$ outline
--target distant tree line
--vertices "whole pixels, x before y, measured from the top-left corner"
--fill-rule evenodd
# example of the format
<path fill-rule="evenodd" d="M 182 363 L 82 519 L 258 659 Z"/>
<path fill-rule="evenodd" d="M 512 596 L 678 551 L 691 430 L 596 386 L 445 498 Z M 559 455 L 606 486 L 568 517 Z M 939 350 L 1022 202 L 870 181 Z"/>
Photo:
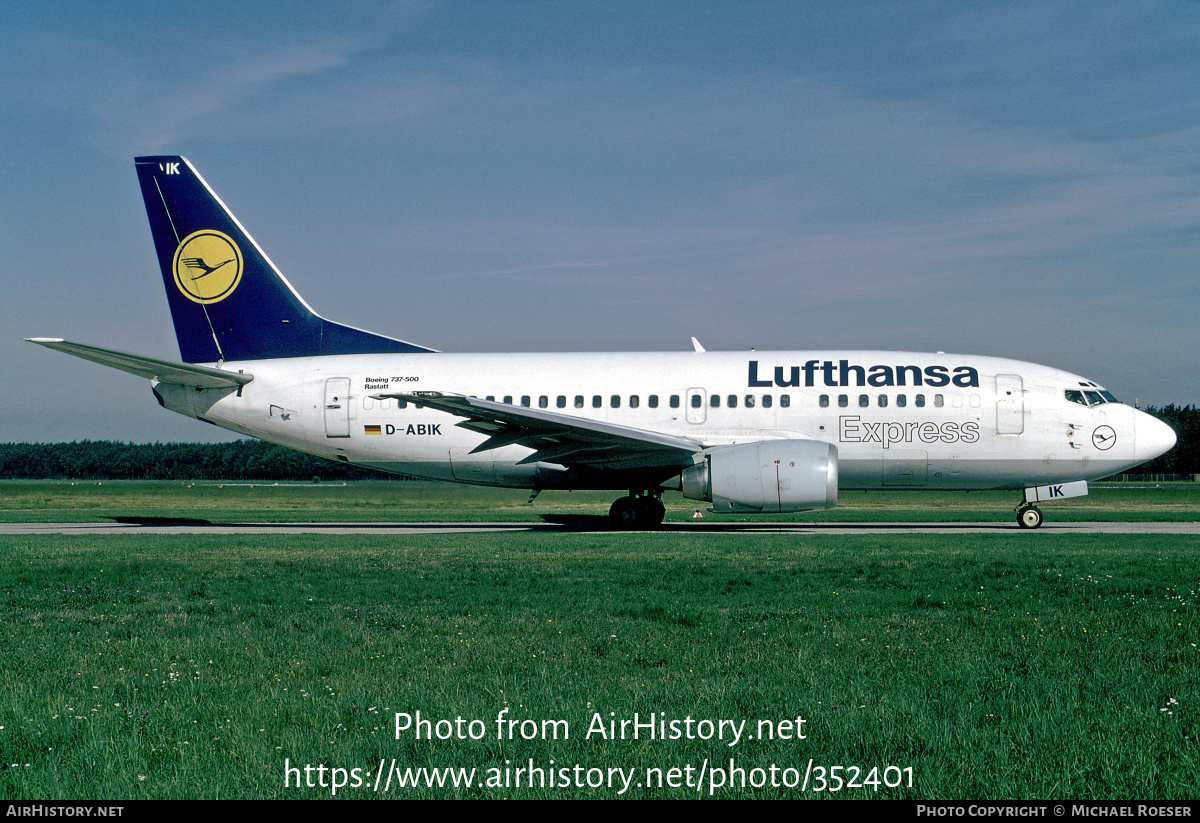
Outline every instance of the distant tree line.
<path fill-rule="evenodd" d="M 207 479 L 250 480 L 336 481 L 378 479 L 404 479 L 400 476 L 339 463 L 256 440 L 242 440 L 223 443 L 165 443 L 143 444 L 87 440 L 67 443 L 34 444 L 26 443 L 0 444 L 0 479 L 137 479 L 170 480 Z M 1179 441 L 1172 451 L 1135 469 L 1135 473 L 1192 475 L 1200 473 L 1200 410 L 1195 405 L 1183 406 L 1170 405 L 1143 409 L 1173 426 Z"/>
<path fill-rule="evenodd" d="M 334 481 L 380 479 L 403 479 L 396 475 L 335 462 L 257 440 L 242 440 L 223 443 L 169 443 L 135 444 L 112 441 L 85 441 L 65 443 L 18 443 L 0 444 L 0 479 L 113 479 L 181 480 L 196 479 L 252 480 Z"/>

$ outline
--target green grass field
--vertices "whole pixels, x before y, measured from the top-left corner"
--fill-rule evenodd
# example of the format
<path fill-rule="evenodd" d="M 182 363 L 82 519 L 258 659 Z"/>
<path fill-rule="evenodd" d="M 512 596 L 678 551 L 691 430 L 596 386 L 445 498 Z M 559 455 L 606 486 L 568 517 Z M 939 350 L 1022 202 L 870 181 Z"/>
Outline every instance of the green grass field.
<path fill-rule="evenodd" d="M 1006 535 L 501 534 L 342 537 L 50 536 L 1 538 L 0 596 L 6 617 L 0 653 L 0 797 L 25 799 L 242 797 L 291 798 L 336 797 L 864 797 L 963 799 L 1194 799 L 1198 794 L 1200 675 L 1200 537 L 1058 535 L 1014 532 Z M 216 519 L 273 512 L 253 490 L 188 490 L 193 496 L 149 486 L 144 511 L 213 512 Z M 474 768 L 473 786 L 401 787 L 393 769 Z M 392 520 L 416 501 L 373 503 L 378 490 L 352 488 L 344 506 L 310 512 L 320 519 L 359 519 L 355 507 L 377 505 Z M 635 718 L 677 728 L 674 738 L 604 739 L 592 724 Z M 106 503 L 99 493 L 74 509 L 52 495 L 51 504 L 86 519 L 135 504 L 134 485 Z M 1112 490 L 1135 517 L 1158 509 L 1161 490 Z M 430 519 L 459 519 L 462 499 L 430 504 Z M 453 722 L 396 732 L 396 713 L 415 718 Z M 393 780 L 386 794 L 373 786 L 381 761 Z M 5 518 L 38 508 L 6 499 Z M 530 762 L 551 785 L 527 786 Z M 516 724 L 498 738 L 496 720 L 503 711 Z"/>
<path fill-rule="evenodd" d="M 618 492 L 543 492 L 531 506 L 526 491 L 440 483 L 372 482 L 341 484 L 238 484 L 204 480 L 192 483 L 121 481 L 0 481 L 0 522 L 91 522 L 116 517 L 196 518 L 220 522 L 305 521 L 395 522 L 414 521 L 538 521 L 546 514 L 605 515 Z M 1019 492 L 842 491 L 836 508 L 828 511 L 776 516 L 772 520 L 815 521 L 1014 521 Z M 1193 521 L 1200 518 L 1200 483 L 1127 484 L 1092 484 L 1089 496 L 1041 505 L 1048 521 L 1092 520 Z M 709 504 L 688 500 L 676 492 L 664 495 L 668 521 L 688 520 L 698 508 L 706 512 Z M 716 521 L 754 520 L 753 516 L 720 515 Z"/>

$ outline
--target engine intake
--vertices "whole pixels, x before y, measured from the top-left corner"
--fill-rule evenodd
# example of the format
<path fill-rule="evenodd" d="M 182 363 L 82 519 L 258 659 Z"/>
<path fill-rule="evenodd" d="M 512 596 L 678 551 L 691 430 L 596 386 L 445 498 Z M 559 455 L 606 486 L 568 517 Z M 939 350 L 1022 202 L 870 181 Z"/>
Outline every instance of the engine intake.
<path fill-rule="evenodd" d="M 837 447 L 821 441 L 792 439 L 760 441 L 752 443 L 715 447 L 704 454 L 704 461 L 686 469 L 679 476 L 684 496 L 692 499 L 712 501 L 714 513 L 779 513 L 827 509 L 836 505 L 838 486 Z"/>

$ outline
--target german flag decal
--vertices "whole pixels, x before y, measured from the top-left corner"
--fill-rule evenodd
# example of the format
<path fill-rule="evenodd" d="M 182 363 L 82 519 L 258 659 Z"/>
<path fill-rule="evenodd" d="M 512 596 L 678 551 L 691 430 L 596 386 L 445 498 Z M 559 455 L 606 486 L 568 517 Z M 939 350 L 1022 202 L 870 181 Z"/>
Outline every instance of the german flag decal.
<path fill-rule="evenodd" d="M 382 429 L 381 425 L 364 425 L 364 433 L 367 435 L 382 435 Z"/>

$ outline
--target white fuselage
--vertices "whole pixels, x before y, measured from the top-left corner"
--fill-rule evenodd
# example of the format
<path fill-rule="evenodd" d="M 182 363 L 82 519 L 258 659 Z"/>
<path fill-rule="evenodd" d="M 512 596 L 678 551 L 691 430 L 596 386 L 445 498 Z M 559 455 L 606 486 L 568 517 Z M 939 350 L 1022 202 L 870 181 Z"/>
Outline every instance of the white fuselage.
<path fill-rule="evenodd" d="M 837 445 L 840 488 L 1012 489 L 1107 476 L 1154 457 L 1175 441 L 1168 426 L 1117 401 L 1090 405 L 1069 400 L 1068 391 L 1096 393 L 1095 383 L 1063 371 L 1024 362 L 980 356 L 868 351 L 750 352 L 507 354 L 449 354 L 443 353 L 347 355 L 222 363 L 222 370 L 253 373 L 253 381 L 240 389 L 195 389 L 160 383 L 155 388 L 166 407 L 234 431 L 337 460 L 425 478 L 524 488 L 570 487 L 562 467 L 548 463 L 517 464 L 534 451 L 516 444 L 472 454 L 487 436 L 455 425 L 462 418 L 375 395 L 427 391 L 471 396 L 686 438 L 706 447 L 771 439 L 813 439 Z"/>

